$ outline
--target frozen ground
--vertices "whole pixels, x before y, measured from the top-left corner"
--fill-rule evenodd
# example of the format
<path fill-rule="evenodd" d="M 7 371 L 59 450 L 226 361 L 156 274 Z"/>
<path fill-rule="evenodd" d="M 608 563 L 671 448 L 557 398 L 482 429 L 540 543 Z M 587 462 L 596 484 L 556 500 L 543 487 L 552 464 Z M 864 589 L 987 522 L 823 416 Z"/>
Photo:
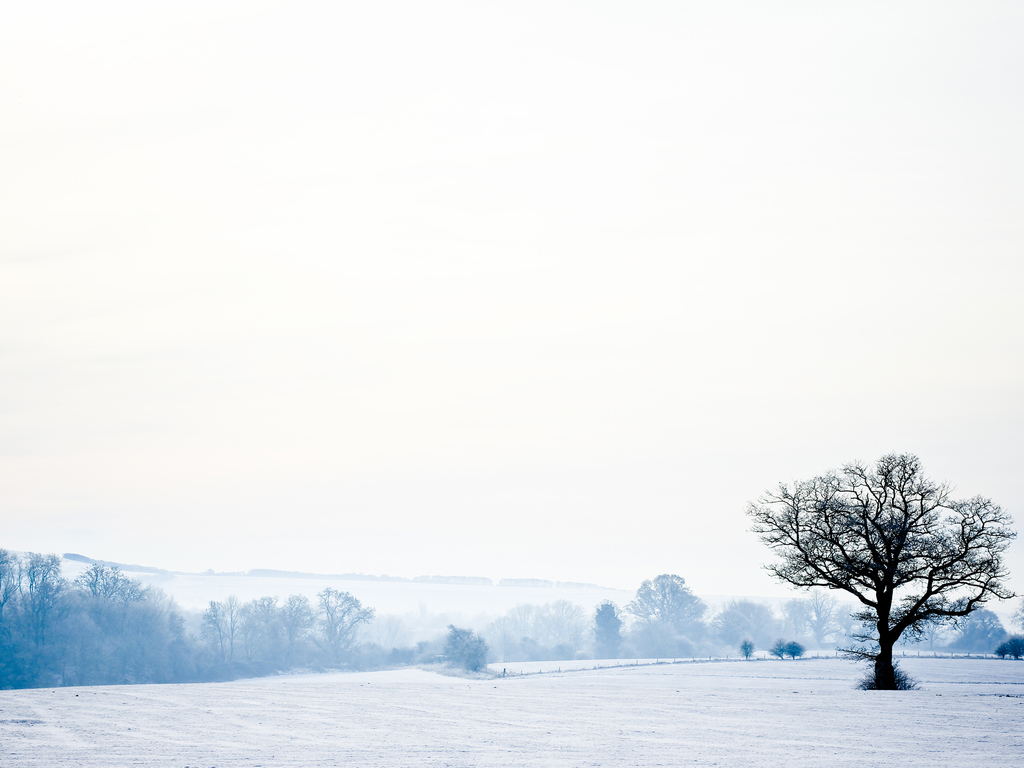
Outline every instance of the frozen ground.
<path fill-rule="evenodd" d="M 896 693 L 854 691 L 858 668 L 839 659 L 799 661 L 713 662 L 601 669 L 478 680 L 444 677 L 416 669 L 372 673 L 286 676 L 218 684 L 47 689 L 0 692 L 0 764 L 7 768 L 27 766 L 186 766 L 208 768 L 291 766 L 654 766 L 658 765 L 731 766 L 1021 766 L 1024 753 L 1024 661 L 907 659 L 904 666 L 922 681 L 921 691 Z"/>

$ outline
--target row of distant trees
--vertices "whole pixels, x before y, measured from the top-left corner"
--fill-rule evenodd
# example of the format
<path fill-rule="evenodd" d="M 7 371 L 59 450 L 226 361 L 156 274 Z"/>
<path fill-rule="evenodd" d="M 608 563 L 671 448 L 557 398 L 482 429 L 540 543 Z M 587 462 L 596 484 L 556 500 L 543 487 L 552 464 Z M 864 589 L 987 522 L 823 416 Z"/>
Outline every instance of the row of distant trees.
<path fill-rule="evenodd" d="M 305 595 L 292 595 L 279 605 L 277 597 L 266 596 L 244 603 L 232 596 L 221 602 L 211 601 L 201 618 L 201 635 L 213 657 L 213 665 L 221 669 L 237 669 L 239 665 L 270 670 L 312 665 L 338 667 L 350 664 L 360 627 L 374 619 L 374 609 L 362 607 L 359 600 L 350 594 L 328 587 L 318 594 L 315 606 Z"/>
<path fill-rule="evenodd" d="M 306 596 L 262 597 L 244 603 L 233 597 L 211 602 L 201 614 L 186 614 L 158 588 L 144 586 L 114 568 L 96 563 L 74 580 L 64 578 L 57 555 L 28 554 L 20 558 L 0 548 L 0 688 L 66 685 L 204 681 L 262 675 L 288 669 L 370 668 L 447 661 L 475 670 L 488 661 L 555 660 L 578 658 L 666 658 L 763 650 L 791 656 L 793 647 L 838 645 L 859 631 L 850 609 L 824 593 L 784 603 L 779 614 L 768 604 L 747 600 L 729 601 L 715 614 L 690 591 L 682 577 L 666 574 L 645 582 L 624 609 L 608 601 L 591 613 L 569 601 L 517 606 L 496 620 L 473 622 L 481 631 L 455 627 L 445 616 L 418 615 L 419 642 L 411 643 L 400 616 L 378 616 L 351 594 L 326 587 L 313 602 Z M 963 652 L 1018 654 L 1022 638 L 1008 636 L 996 615 L 982 608 L 964 618 L 951 636 L 919 634 L 918 641 Z M 1014 619 L 1024 630 L 1024 605 Z M 785 652 L 774 639 L 786 635 Z"/>
<path fill-rule="evenodd" d="M 198 633 L 187 630 L 186 616 L 161 589 L 145 586 L 114 568 L 95 564 L 73 581 L 64 577 L 58 556 L 29 553 L 21 558 L 0 548 L 0 688 L 99 684 L 181 682 L 225 679 L 266 674 L 293 667 L 321 669 L 365 665 L 380 666 L 387 662 L 379 646 L 370 646 L 369 653 L 357 640 L 360 629 L 374 618 L 374 612 L 348 593 L 328 588 L 319 593 L 316 605 L 303 596 L 293 595 L 279 605 L 277 597 L 263 597 L 244 603 L 232 597 L 222 602 L 211 602 L 198 621 Z"/>
<path fill-rule="evenodd" d="M 483 628 L 482 634 L 490 646 L 493 661 L 563 660 L 575 658 L 684 657 L 709 654 L 752 653 L 756 650 L 775 653 L 780 637 L 788 637 L 787 647 L 829 649 L 852 644 L 863 629 L 852 603 L 841 603 L 824 591 L 814 591 L 807 597 L 783 602 L 778 610 L 768 603 L 741 599 L 727 601 L 716 613 L 692 593 L 681 576 L 666 574 L 644 582 L 638 590 L 635 599 L 622 608 L 610 602 L 602 603 L 591 616 L 579 606 L 563 600 L 539 606 L 520 604 Z M 906 645 L 968 653 L 993 653 L 1009 636 L 996 613 L 980 608 L 953 626 L 937 623 L 926 626 L 921 634 L 902 639 Z M 1024 630 L 1024 605 L 1014 618 Z"/>
<path fill-rule="evenodd" d="M 115 570 L 96 565 L 73 582 L 63 577 L 60 559 L 55 555 L 28 554 L 22 558 L 0 548 L 0 688 L 132 682 L 169 682 L 196 678 L 195 649 L 184 628 L 184 619 L 172 601 L 159 590 L 147 589 Z"/>
<path fill-rule="evenodd" d="M 563 600 L 541 606 L 519 605 L 484 628 L 483 633 L 492 650 L 492 656 L 499 661 L 571 659 L 586 656 L 599 658 L 654 657 L 685 657 L 700 654 L 734 652 L 745 639 L 763 650 L 779 634 L 809 639 L 816 647 L 822 647 L 836 635 L 845 635 L 854 624 L 850 609 L 827 595 L 815 593 L 810 598 L 787 601 L 779 615 L 769 604 L 748 600 L 736 600 L 726 603 L 718 613 L 712 613 L 704 602 L 694 595 L 680 576 L 668 574 L 643 582 L 634 600 L 622 608 L 611 602 L 602 603 L 590 617 L 580 606 Z"/>

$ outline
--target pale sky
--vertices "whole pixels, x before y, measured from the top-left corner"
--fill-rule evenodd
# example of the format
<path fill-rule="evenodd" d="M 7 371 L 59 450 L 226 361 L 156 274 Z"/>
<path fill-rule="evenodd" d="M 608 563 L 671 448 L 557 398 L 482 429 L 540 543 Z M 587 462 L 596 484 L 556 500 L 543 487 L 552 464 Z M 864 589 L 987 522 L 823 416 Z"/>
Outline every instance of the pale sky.
<path fill-rule="evenodd" d="M 178 570 L 273 568 L 326 572 L 475 575 L 587 581 L 624 589 L 671 571 L 705 594 L 785 594 L 759 568 L 771 555 L 746 529 L 745 504 L 773 485 L 893 451 L 918 453 L 931 476 L 954 483 L 958 496 L 987 495 L 1024 520 L 1024 3 L 725 3 L 717 2 L 203 3 L 5 3 L 0 20 L 0 548 L 81 554 Z M 1024 540 L 1010 550 L 1011 586 L 1024 593 Z"/>

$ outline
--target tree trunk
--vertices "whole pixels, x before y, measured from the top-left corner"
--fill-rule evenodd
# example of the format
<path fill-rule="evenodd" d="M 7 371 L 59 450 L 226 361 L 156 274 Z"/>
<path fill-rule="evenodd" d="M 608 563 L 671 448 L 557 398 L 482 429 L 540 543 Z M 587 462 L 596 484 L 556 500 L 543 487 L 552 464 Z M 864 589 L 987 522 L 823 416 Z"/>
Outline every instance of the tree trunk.
<path fill-rule="evenodd" d="M 875 659 L 874 672 L 877 689 L 882 690 L 897 690 L 897 686 L 893 664 L 893 647 L 895 641 L 887 638 L 879 638 L 879 652 Z"/>
<path fill-rule="evenodd" d="M 893 664 L 893 648 L 896 641 L 899 637 L 899 633 L 893 633 L 889 625 L 892 592 L 889 591 L 878 595 L 877 620 L 876 627 L 878 634 L 879 652 L 875 659 L 874 671 L 876 688 L 880 690 L 897 690 L 897 686 Z"/>

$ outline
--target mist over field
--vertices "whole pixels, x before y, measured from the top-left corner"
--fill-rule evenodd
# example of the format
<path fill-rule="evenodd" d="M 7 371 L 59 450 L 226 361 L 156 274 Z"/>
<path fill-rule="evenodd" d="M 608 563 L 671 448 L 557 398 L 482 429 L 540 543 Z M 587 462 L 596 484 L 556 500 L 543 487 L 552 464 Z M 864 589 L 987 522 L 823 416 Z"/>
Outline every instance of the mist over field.
<path fill-rule="evenodd" d="M 634 591 L 614 590 L 590 584 L 511 578 L 495 584 L 478 577 L 433 576 L 411 579 L 353 574 L 321 575 L 254 570 L 244 574 L 176 573 L 140 565 L 103 563 L 72 552 L 63 556 L 13 553 L 0 548 L 0 688 L 218 681 L 280 673 L 381 670 L 420 666 L 444 673 L 456 670 L 477 674 L 492 664 L 540 662 L 549 668 L 601 660 L 751 659 L 852 656 L 865 642 L 880 643 L 873 621 L 848 594 L 818 589 L 787 599 L 735 596 L 697 596 L 678 574 L 662 574 L 645 581 Z M 1024 604 L 993 603 L 1002 613 L 978 607 L 956 622 L 931 621 L 899 638 L 898 654 L 1021 658 L 1024 651 Z"/>

